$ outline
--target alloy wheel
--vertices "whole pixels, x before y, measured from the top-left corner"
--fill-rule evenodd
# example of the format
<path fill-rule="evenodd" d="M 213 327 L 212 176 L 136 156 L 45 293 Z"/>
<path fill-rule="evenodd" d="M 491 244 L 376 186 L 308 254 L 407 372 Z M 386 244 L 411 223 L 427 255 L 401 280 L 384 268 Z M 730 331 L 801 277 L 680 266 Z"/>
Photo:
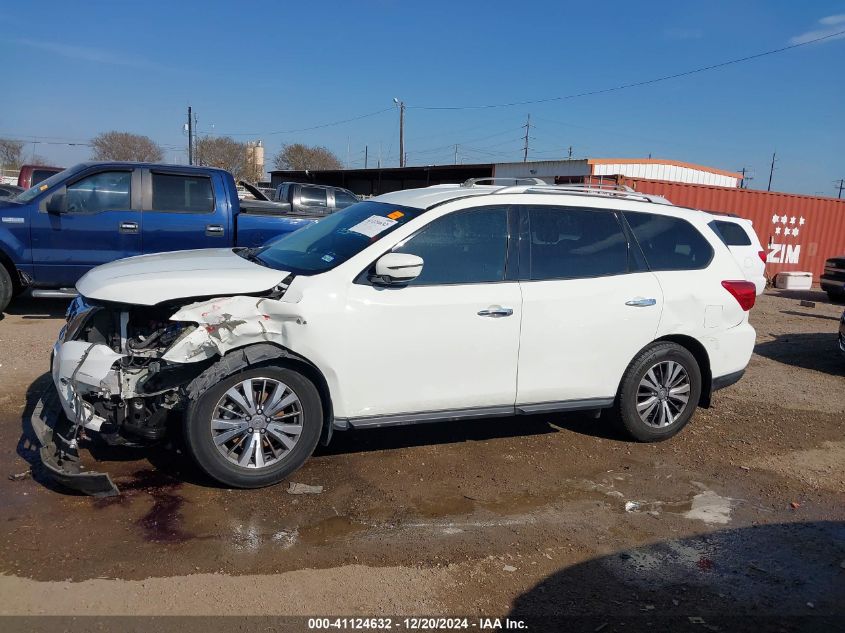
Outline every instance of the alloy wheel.
<path fill-rule="evenodd" d="M 259 469 L 270 467 L 286 457 L 298 442 L 303 430 L 303 414 L 301 401 L 295 392 L 279 380 L 263 377 L 247 378 L 229 388 L 215 405 L 210 423 L 212 438 L 219 452 L 230 462 L 244 468 Z"/>
<path fill-rule="evenodd" d="M 691 385 L 689 376 L 684 366 L 675 361 L 663 361 L 653 365 L 645 374 L 638 385 L 636 409 L 642 421 L 653 428 L 663 428 L 673 425 L 688 405 Z"/>

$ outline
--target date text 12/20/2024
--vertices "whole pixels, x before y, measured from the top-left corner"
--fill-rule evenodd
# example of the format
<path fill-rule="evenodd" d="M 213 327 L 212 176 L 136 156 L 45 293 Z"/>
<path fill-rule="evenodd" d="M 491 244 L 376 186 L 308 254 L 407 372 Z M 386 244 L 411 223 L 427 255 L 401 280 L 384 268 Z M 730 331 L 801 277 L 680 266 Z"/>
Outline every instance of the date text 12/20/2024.
<path fill-rule="evenodd" d="M 527 624 L 521 620 L 506 618 L 472 618 L 420 617 L 394 618 L 386 617 L 347 617 L 327 618 L 309 618 L 308 623 L 309 630 L 359 630 L 382 631 L 406 629 L 426 631 L 457 630 L 498 631 L 505 630 L 527 630 Z"/>

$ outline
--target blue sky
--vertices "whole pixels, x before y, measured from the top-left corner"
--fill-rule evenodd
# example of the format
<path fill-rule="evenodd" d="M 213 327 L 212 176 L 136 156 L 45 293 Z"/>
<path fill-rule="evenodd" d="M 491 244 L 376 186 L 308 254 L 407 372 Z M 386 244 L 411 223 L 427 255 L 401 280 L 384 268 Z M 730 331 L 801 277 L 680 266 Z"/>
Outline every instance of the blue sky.
<path fill-rule="evenodd" d="M 0 97 L 0 137 L 83 143 L 98 133 L 114 129 L 146 134 L 166 147 L 167 161 L 186 161 L 183 125 L 189 103 L 197 111 L 200 133 L 237 134 L 238 140 L 263 139 L 270 158 L 286 141 L 325 145 L 353 166 L 363 166 L 363 147 L 368 144 L 371 167 L 381 153 L 383 165 L 398 164 L 398 114 L 391 101 L 395 95 L 407 103 L 406 142 L 409 164 L 452 163 L 457 142 L 459 159 L 465 163 L 520 160 L 526 114 L 532 118 L 530 159 L 565 157 L 571 145 L 575 157 L 664 157 L 729 169 L 750 168 L 753 188 L 765 188 L 772 151 L 779 153 L 773 189 L 833 195 L 833 181 L 845 177 L 845 79 L 845 38 L 838 38 L 686 78 L 594 96 L 513 107 L 460 110 L 427 110 L 422 107 L 505 103 L 580 93 L 667 75 L 776 48 L 821 34 L 845 29 L 845 1 L 647 2 L 535 2 L 531 3 L 373 0 L 354 2 L 80 2 L 5 2 L 0 3 L 0 58 L 15 86 Z M 26 148 L 62 165 L 89 158 L 89 147 L 40 143 Z M 278 134 L 380 111 L 385 111 L 353 122 L 306 131 Z"/>

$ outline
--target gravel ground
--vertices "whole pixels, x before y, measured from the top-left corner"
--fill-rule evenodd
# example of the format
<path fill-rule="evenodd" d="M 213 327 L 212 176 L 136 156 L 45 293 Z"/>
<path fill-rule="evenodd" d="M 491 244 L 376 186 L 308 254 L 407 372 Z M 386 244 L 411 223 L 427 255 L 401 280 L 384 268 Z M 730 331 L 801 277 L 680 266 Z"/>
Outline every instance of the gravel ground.
<path fill-rule="evenodd" d="M 830 305 L 821 293 L 768 292 L 751 313 L 759 340 L 745 379 L 715 396 L 713 408 L 699 411 L 689 427 L 668 442 L 647 445 L 627 442 L 602 420 L 559 414 L 340 433 L 329 448 L 320 450 L 292 479 L 325 487 L 322 494 L 293 496 L 284 485 L 249 492 L 220 489 L 203 477 L 176 446 L 145 452 L 99 450 L 97 469 L 110 472 L 123 492 L 120 497 L 98 500 L 62 491 L 37 474 L 12 481 L 4 475 L 27 473 L 33 454 L 25 422 L 28 400 L 44 382 L 49 349 L 61 324 L 62 302 L 22 300 L 0 322 L 0 442 L 0 518 L 7 534 L 0 545 L 0 614 L 414 615 L 510 616 L 528 621 L 533 630 L 552 630 L 546 616 L 570 618 L 570 630 L 640 630 L 677 616 L 686 625 L 744 628 L 752 617 L 756 630 L 836 629 L 845 619 L 845 365 L 834 344 L 842 307 Z M 799 306 L 806 297 L 817 301 L 813 308 Z"/>

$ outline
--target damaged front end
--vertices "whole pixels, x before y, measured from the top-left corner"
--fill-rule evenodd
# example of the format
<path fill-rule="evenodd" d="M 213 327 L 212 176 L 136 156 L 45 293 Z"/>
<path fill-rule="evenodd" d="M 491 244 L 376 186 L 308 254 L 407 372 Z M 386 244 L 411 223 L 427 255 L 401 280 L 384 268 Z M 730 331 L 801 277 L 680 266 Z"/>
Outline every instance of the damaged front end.
<path fill-rule="evenodd" d="M 53 349 L 51 372 L 55 389 L 43 397 L 32 417 L 33 428 L 41 443 L 41 458 L 50 474 L 67 486 L 93 495 L 111 495 L 119 493 L 108 475 L 84 472 L 79 462 L 78 441 L 94 432 L 109 445 L 146 446 L 163 440 L 190 400 L 192 382 L 229 350 L 263 342 L 284 345 L 287 327 L 305 323 L 288 297 L 282 298 L 289 285 L 283 282 L 263 296 L 240 296 L 219 298 L 188 304 L 170 302 L 153 306 L 131 305 L 92 301 L 78 296 L 68 309 L 66 322 Z"/>

